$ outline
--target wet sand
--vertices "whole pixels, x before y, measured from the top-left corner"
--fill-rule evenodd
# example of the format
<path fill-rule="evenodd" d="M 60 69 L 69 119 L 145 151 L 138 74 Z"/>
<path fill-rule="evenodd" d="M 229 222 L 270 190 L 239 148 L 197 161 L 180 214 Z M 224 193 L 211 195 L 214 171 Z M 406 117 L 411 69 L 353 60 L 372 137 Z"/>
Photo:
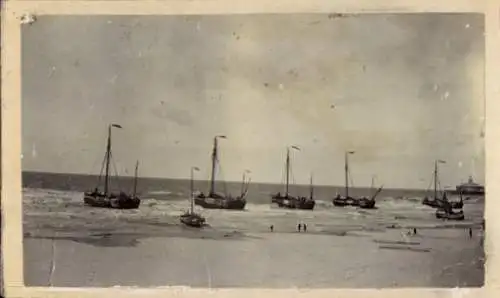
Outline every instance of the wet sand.
<path fill-rule="evenodd" d="M 417 236 L 406 236 L 406 230 L 389 230 L 383 233 L 354 233 L 342 236 L 301 233 L 265 233 L 245 235 L 235 234 L 218 235 L 210 239 L 202 238 L 159 237 L 141 238 L 135 235 L 106 235 L 59 240 L 41 239 L 25 239 L 26 285 L 81 286 L 107 287 L 115 285 L 141 286 L 145 287 L 173 285 L 200 287 L 299 287 L 303 288 L 332 287 L 430 287 L 481 286 L 483 282 L 482 256 L 478 231 L 470 240 L 466 229 L 444 229 L 420 230 Z M 55 264 L 53 274 L 50 278 L 52 252 Z"/>

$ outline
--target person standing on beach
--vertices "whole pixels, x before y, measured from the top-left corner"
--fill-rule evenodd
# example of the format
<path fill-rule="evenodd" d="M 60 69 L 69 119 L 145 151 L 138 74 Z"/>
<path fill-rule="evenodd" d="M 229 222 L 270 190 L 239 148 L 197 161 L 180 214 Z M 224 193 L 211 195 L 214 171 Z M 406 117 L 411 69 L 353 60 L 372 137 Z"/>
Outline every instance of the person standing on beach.
<path fill-rule="evenodd" d="M 273 232 L 274 228 L 274 227 L 272 224 L 270 227 L 270 231 Z"/>
<path fill-rule="evenodd" d="M 469 236 L 471 239 L 473 235 L 472 231 L 472 228 L 470 226 L 469 231 Z"/>
<path fill-rule="evenodd" d="M 303 227 L 304 232 L 308 231 L 307 230 L 307 226 L 304 222 Z"/>
<path fill-rule="evenodd" d="M 300 222 L 297 227 L 299 233 L 301 230 L 302 224 L 301 226 Z"/>
<path fill-rule="evenodd" d="M 416 235 L 417 235 L 417 230 L 415 227 L 413 230 L 413 234 Z"/>

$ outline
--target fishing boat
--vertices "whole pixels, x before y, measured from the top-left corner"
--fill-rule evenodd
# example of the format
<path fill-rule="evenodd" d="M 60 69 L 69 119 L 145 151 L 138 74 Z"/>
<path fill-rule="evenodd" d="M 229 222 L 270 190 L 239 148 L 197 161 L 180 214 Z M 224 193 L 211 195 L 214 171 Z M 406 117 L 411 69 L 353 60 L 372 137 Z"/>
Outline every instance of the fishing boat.
<path fill-rule="evenodd" d="M 354 198 L 356 197 L 349 196 L 349 170 L 348 155 L 351 155 L 355 153 L 354 151 L 349 151 L 345 153 L 345 193 L 343 197 L 339 194 L 338 194 L 334 197 L 332 201 L 333 205 L 338 207 L 351 206 L 359 206 L 360 201 L 359 198 Z"/>
<path fill-rule="evenodd" d="M 446 191 L 443 191 L 441 197 L 439 197 L 438 187 L 439 183 L 438 168 L 438 164 L 442 164 L 446 162 L 442 160 L 436 160 L 434 164 L 433 180 L 434 190 L 432 199 L 428 196 L 424 197 L 422 204 L 435 208 L 444 208 L 446 201 L 452 208 L 459 209 L 463 207 L 463 200 L 461 195 L 460 197 L 460 201 L 453 201 L 451 202 L 448 200 Z"/>
<path fill-rule="evenodd" d="M 455 220 L 460 221 L 465 219 L 464 213 L 463 210 L 447 212 L 445 209 L 439 208 L 436 211 L 436 218 L 441 219 L 451 220 Z"/>
<path fill-rule="evenodd" d="M 193 167 L 191 168 L 190 191 L 190 209 L 180 216 L 180 222 L 185 225 L 187 226 L 199 228 L 206 224 L 206 220 L 203 216 L 199 214 L 194 211 L 194 171 L 199 171 L 199 167 Z"/>
<path fill-rule="evenodd" d="M 111 132 L 112 128 L 123 128 L 118 124 L 110 124 L 108 127 L 108 134 L 106 151 L 99 177 L 97 187 L 92 191 L 84 192 L 84 204 L 93 207 L 120 209 L 138 209 L 141 201 L 136 194 L 137 186 L 137 182 L 138 160 L 135 169 L 134 186 L 133 195 L 128 194 L 123 191 L 116 193 L 111 192 L 109 188 L 110 184 L 110 163 L 112 159 Z M 103 170 L 105 171 L 104 182 L 104 190 L 100 192 L 99 187 L 102 177 Z"/>
<path fill-rule="evenodd" d="M 294 196 L 289 193 L 291 165 L 290 158 L 290 149 L 300 151 L 300 148 L 296 146 L 287 146 L 285 165 L 285 193 L 283 194 L 280 192 L 271 196 L 271 203 L 277 204 L 278 207 L 283 208 L 294 209 L 313 210 L 315 206 L 315 201 L 313 197 L 313 192 L 310 193 L 310 198 Z M 312 186 L 312 179 L 311 181 L 311 188 Z"/>
<path fill-rule="evenodd" d="M 451 220 L 456 220 L 460 221 L 465 219 L 464 213 L 462 208 L 454 208 L 460 210 L 455 211 L 450 202 L 446 201 L 444 201 L 442 206 L 437 208 L 436 212 L 435 213 L 436 218 L 440 219 Z"/>
<path fill-rule="evenodd" d="M 383 188 L 383 185 L 376 190 L 376 191 L 372 193 L 371 198 L 363 197 L 359 199 L 359 207 L 363 209 L 374 209 L 375 207 L 376 202 L 376 198 Z M 372 184 L 371 188 L 373 191 L 374 187 L 374 177 L 372 177 Z"/>
<path fill-rule="evenodd" d="M 216 169 L 218 164 L 220 166 L 218 158 L 218 139 L 226 139 L 227 137 L 222 135 L 214 136 L 213 152 L 212 150 L 211 163 L 212 166 L 211 171 L 210 186 L 209 190 L 208 195 L 201 193 L 196 196 L 194 200 L 195 204 L 207 209 L 218 209 L 241 210 L 245 209 L 246 203 L 246 196 L 248 188 L 244 191 L 238 196 L 234 197 L 232 195 L 228 194 L 217 193 L 215 189 L 216 173 Z"/>
<path fill-rule="evenodd" d="M 464 195 L 484 195 L 485 193 L 484 186 L 477 183 L 473 180 L 472 176 L 469 176 L 468 181 L 459 185 L 456 186 L 456 193 L 460 193 Z"/>

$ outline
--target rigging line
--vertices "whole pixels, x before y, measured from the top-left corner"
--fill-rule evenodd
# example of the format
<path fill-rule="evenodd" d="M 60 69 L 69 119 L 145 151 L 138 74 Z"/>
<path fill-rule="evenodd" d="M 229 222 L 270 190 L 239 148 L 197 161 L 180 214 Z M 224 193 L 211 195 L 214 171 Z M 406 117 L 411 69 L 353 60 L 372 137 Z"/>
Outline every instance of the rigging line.
<path fill-rule="evenodd" d="M 295 179 L 294 175 L 293 166 L 291 162 L 291 160 L 289 164 L 290 175 L 289 177 L 291 181 L 291 185 L 289 186 L 293 186 L 294 189 L 295 187 Z M 289 191 L 290 189 L 292 187 L 289 187 Z"/>
<path fill-rule="evenodd" d="M 121 185 L 116 165 L 115 160 L 111 157 L 111 161 L 114 169 L 115 171 L 116 183 L 118 187 L 119 190 L 121 190 Z M 110 151 L 110 156 L 111 156 L 111 152 Z"/>
<path fill-rule="evenodd" d="M 286 167 L 286 163 L 285 163 L 282 168 L 281 183 L 281 184 L 285 189 L 286 187 L 286 173 L 287 169 Z"/>
<path fill-rule="evenodd" d="M 99 159 L 97 156 L 94 160 L 94 163 L 93 161 L 91 168 L 91 172 L 89 172 L 93 174 L 95 169 L 98 164 Z M 99 183 L 99 177 L 98 179 L 98 185 Z"/>
<path fill-rule="evenodd" d="M 103 158 L 101 166 L 100 173 L 98 177 L 98 186 L 100 185 L 102 181 L 102 177 L 104 170 L 106 159 L 106 155 L 108 154 L 105 154 L 104 158 Z"/>
<path fill-rule="evenodd" d="M 208 166 L 209 171 L 207 171 L 205 175 L 206 179 L 205 181 L 206 181 L 208 188 L 206 189 L 210 189 L 211 185 L 211 178 L 212 172 L 211 168 L 212 166 L 212 162 L 210 158 L 209 166 L 209 168 Z"/>
<path fill-rule="evenodd" d="M 430 189 L 432 185 L 433 180 L 432 178 L 429 182 L 429 183 L 426 190 L 428 192 Z"/>
<path fill-rule="evenodd" d="M 348 171 L 348 178 L 350 183 L 350 187 L 355 187 L 354 185 L 352 176 L 350 171 Z"/>
<path fill-rule="evenodd" d="M 222 181 L 223 191 L 226 196 L 227 194 L 227 183 L 225 179 L 223 169 L 218 158 L 217 159 L 217 165 L 219 170 L 220 176 L 221 177 L 220 181 Z"/>

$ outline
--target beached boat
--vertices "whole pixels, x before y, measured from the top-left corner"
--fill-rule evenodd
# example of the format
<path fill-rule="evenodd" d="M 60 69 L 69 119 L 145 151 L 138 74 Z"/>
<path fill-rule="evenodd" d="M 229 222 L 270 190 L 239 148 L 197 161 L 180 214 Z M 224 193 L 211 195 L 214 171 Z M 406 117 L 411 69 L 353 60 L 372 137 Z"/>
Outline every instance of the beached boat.
<path fill-rule="evenodd" d="M 110 124 L 108 127 L 108 135 L 106 151 L 103 163 L 99 177 L 99 181 L 97 187 L 92 191 L 84 192 L 84 204 L 89 206 L 102 208 L 125 209 L 138 209 L 141 201 L 136 194 L 138 162 L 136 164 L 134 182 L 134 190 L 132 195 L 128 194 L 123 191 L 117 193 L 113 193 L 109 190 L 110 178 L 110 163 L 112 158 L 111 143 L 111 130 L 113 127 L 118 128 L 123 128 L 117 124 Z M 103 168 L 105 172 L 104 179 L 104 190 L 100 192 L 99 186 L 102 176 Z"/>
<path fill-rule="evenodd" d="M 464 195 L 484 195 L 485 191 L 484 186 L 477 183 L 473 180 L 472 176 L 470 176 L 467 182 L 456 186 L 456 193 L 460 193 Z"/>
<path fill-rule="evenodd" d="M 332 200 L 333 205 L 338 207 L 351 206 L 359 206 L 360 202 L 360 198 L 356 198 L 351 196 L 349 196 L 349 170 L 348 155 L 354 154 L 356 152 L 352 151 L 345 152 L 345 192 L 344 196 L 337 194 Z M 369 204 L 371 204 L 372 203 L 367 200 L 365 201 Z"/>
<path fill-rule="evenodd" d="M 372 193 L 371 198 L 363 197 L 359 199 L 359 207 L 365 209 L 374 209 L 375 207 L 376 202 L 376 198 L 383 188 L 383 185 L 380 187 Z M 374 188 L 374 178 L 372 178 L 372 187 L 371 185 L 372 191 Z"/>
<path fill-rule="evenodd" d="M 190 209 L 180 216 L 180 222 L 185 225 L 192 227 L 200 228 L 201 227 L 206 224 L 206 219 L 201 215 L 195 212 L 194 209 L 194 171 L 199 171 L 199 168 L 195 167 L 191 168 L 190 191 Z"/>
<path fill-rule="evenodd" d="M 433 180 L 434 190 L 432 198 L 428 196 L 424 197 L 422 204 L 435 208 L 443 208 L 447 203 L 454 209 L 459 209 L 463 207 L 463 200 L 460 194 L 460 201 L 449 201 L 447 197 L 447 192 L 443 190 L 440 197 L 438 189 L 439 184 L 438 165 L 440 163 L 446 163 L 441 160 L 436 160 L 434 167 Z"/>
<path fill-rule="evenodd" d="M 448 201 L 444 202 L 442 207 L 437 208 L 437 209 L 435 213 L 436 218 L 440 219 L 453 220 L 464 220 L 465 218 L 464 213 L 462 208 L 458 208 L 460 209 L 456 211 L 452 209 L 454 209 Z"/>
<path fill-rule="evenodd" d="M 234 197 L 229 194 L 216 193 L 215 189 L 216 169 L 219 163 L 218 158 L 218 139 L 226 139 L 226 136 L 220 135 L 214 137 L 214 142 L 211 161 L 212 166 L 211 175 L 210 186 L 209 190 L 208 195 L 201 193 L 196 196 L 194 200 L 195 204 L 207 209 L 219 209 L 242 210 L 246 207 L 246 196 L 248 188 L 244 191 L 238 196 Z"/>
<path fill-rule="evenodd" d="M 290 157 L 290 149 L 300 151 L 300 148 L 296 146 L 291 146 L 287 148 L 285 167 L 285 193 L 283 194 L 280 192 L 271 196 L 271 203 L 277 204 L 278 207 L 283 208 L 294 209 L 313 210 L 315 206 L 315 201 L 311 192 L 310 198 L 295 196 L 291 195 L 289 192 L 291 164 Z M 312 180 L 311 185 L 312 187 Z"/>

